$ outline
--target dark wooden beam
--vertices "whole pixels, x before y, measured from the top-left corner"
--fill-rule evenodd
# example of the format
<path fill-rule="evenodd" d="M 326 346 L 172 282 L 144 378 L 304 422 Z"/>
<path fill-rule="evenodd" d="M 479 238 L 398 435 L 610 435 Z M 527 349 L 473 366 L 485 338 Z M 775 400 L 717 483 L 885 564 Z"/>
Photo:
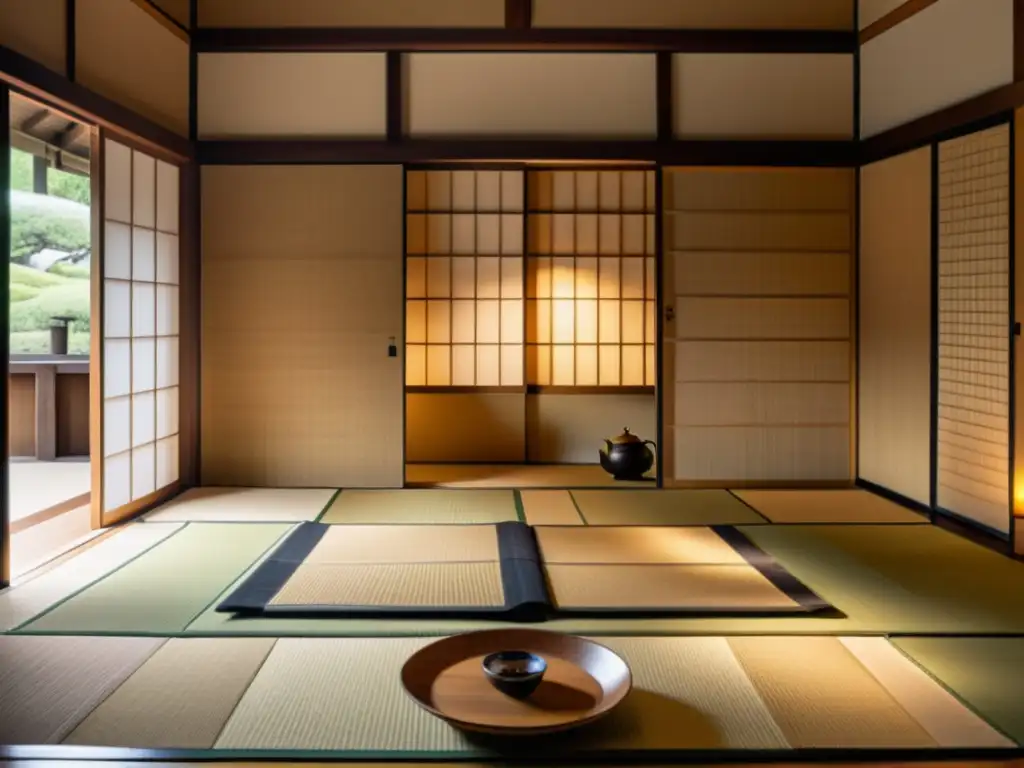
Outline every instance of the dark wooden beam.
<path fill-rule="evenodd" d="M 227 52 L 259 52 L 406 51 L 593 51 L 767 53 L 854 53 L 858 37 L 853 31 L 757 30 L 623 30 L 619 29 L 457 28 L 208 28 L 193 30 L 192 36 L 200 53 Z"/>
<path fill-rule="evenodd" d="M 974 126 L 980 128 L 989 123 L 995 124 L 1007 118 L 1014 109 L 1024 104 L 1024 82 L 1001 87 L 863 140 L 860 145 L 861 163 L 866 164 L 891 157 L 964 132 L 964 128 Z"/>
<path fill-rule="evenodd" d="M 404 133 L 404 113 L 405 101 L 404 97 L 403 58 L 401 53 L 396 51 L 389 51 L 386 55 L 386 125 L 387 141 L 392 142 L 398 142 L 402 140 Z"/>
<path fill-rule="evenodd" d="M 43 122 L 52 113 L 47 109 L 40 109 L 27 118 L 17 129 L 23 133 L 31 134 L 31 131 Z"/>
<path fill-rule="evenodd" d="M 4 403 L 0 411 L 0 432 L 2 447 L 0 451 L 0 590 L 10 583 L 10 521 L 9 498 L 9 390 L 10 324 L 8 311 L 3 311 L 0 315 L 0 359 L 3 370 L 0 380 L 0 402 Z M 6 192 L 11 188 L 10 115 L 10 91 L 0 83 L 0 191 L 0 221 L 6 224 L 0 227 L 0 272 L 0 306 L 9 307 L 10 295 L 10 275 L 11 229 L 9 225 L 11 212 L 10 195 Z"/>
<path fill-rule="evenodd" d="M 529 29 L 532 25 L 532 0 L 505 0 L 505 27 L 508 29 Z"/>
<path fill-rule="evenodd" d="M 674 134 L 674 98 L 673 75 L 673 55 L 668 52 L 657 52 L 656 57 L 656 94 L 657 116 L 657 137 L 660 143 L 672 141 Z"/>
<path fill-rule="evenodd" d="M 73 83 L 76 79 L 77 38 L 76 7 L 76 0 L 65 0 L 65 48 L 66 56 L 65 69 L 67 79 Z"/>
<path fill-rule="evenodd" d="M 936 3 L 939 0 L 906 0 L 903 3 L 859 32 L 859 42 L 863 44 L 880 35 Z"/>
<path fill-rule="evenodd" d="M 198 50 L 193 34 L 189 42 L 189 86 L 188 107 L 189 139 L 194 142 L 198 137 Z M 189 0 L 189 10 L 192 26 L 197 28 L 198 10 L 198 0 Z"/>
<path fill-rule="evenodd" d="M 0 80 L 40 101 L 87 123 L 94 123 L 126 135 L 151 152 L 162 157 L 170 156 L 178 161 L 186 160 L 194 155 L 193 148 L 188 139 L 91 90 L 71 81 L 36 62 L 8 48 L 0 46 Z"/>
<path fill-rule="evenodd" d="M 201 141 L 197 143 L 197 159 L 202 165 L 420 163 L 496 159 L 511 161 L 550 160 L 573 161 L 643 161 L 674 165 L 714 165 L 733 166 L 752 165 L 786 167 L 853 167 L 857 160 L 857 145 L 851 141 L 615 141 L 490 139 L 480 140 L 455 140 L 357 141 L 335 140 Z"/>
<path fill-rule="evenodd" d="M 179 449 L 180 482 L 186 487 L 199 486 L 201 412 L 201 254 L 201 222 L 200 169 L 197 163 L 193 162 L 180 168 L 179 188 L 180 272 L 179 279 L 180 323 L 179 366 L 180 370 Z"/>

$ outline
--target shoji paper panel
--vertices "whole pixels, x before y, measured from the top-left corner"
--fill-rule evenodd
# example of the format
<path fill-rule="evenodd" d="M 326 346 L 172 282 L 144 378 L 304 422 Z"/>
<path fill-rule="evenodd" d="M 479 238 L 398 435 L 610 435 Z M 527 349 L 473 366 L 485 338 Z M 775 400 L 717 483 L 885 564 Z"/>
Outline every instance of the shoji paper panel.
<path fill-rule="evenodd" d="M 109 139 L 104 143 L 105 175 L 103 278 L 103 478 L 102 511 L 109 514 L 172 484 L 179 479 L 178 403 L 179 383 L 179 292 L 178 169 Z"/>
<path fill-rule="evenodd" d="M 180 134 L 186 134 L 188 129 L 189 89 L 189 44 L 174 34 L 131 0 L 79 0 L 76 4 L 76 81 L 83 85 L 140 113 Z"/>
<path fill-rule="evenodd" d="M 1005 125 L 939 144 L 939 361 L 937 506 L 971 519 L 999 532 L 1008 532 L 1010 515 L 1009 440 L 1009 365 L 1010 345 L 1009 280 L 1009 127 Z"/>
<path fill-rule="evenodd" d="M 931 420 L 931 292 L 931 148 L 926 148 L 863 167 L 860 186 L 859 361 L 858 477 L 930 506 Z"/>
<path fill-rule="evenodd" d="M 657 408 L 654 394 L 531 394 L 526 397 L 527 443 L 530 461 L 544 463 L 594 464 L 599 460 L 598 451 L 605 447 L 604 439 L 620 435 L 624 426 L 628 426 L 633 433 L 645 439 L 656 440 Z"/>
<path fill-rule="evenodd" d="M 373 0 L 232 0 L 201 0 L 199 14 L 201 25 L 208 27 L 496 27 L 504 26 L 504 0 Z"/>
<path fill-rule="evenodd" d="M 1019 108 L 1015 113 L 1014 148 L 1014 158 L 1015 210 L 1014 247 L 1015 304 L 1014 313 L 1015 318 L 1024 318 L 1024 266 L 1021 262 L 1024 258 L 1024 132 L 1020 126 L 1024 125 L 1024 108 Z M 1018 554 L 1024 554 L 1024 491 L 1024 418 L 1017 416 L 1014 423 L 1015 427 L 1013 438 L 1015 447 L 1014 496 L 1014 511 L 1017 518 L 1015 527 Z M 1024 340 L 1018 335 L 1014 340 L 1014 352 L 1016 356 L 1015 377 L 1012 383 L 1016 403 L 1024 403 L 1024 367 L 1021 356 Z"/>
<path fill-rule="evenodd" d="M 66 70 L 65 19 L 66 0 L 0 0 L 0 44 L 34 60 L 63 75 Z"/>
<path fill-rule="evenodd" d="M 386 66 L 384 53 L 244 53 L 240 54 L 203 54 L 198 57 L 198 129 L 201 138 L 225 138 L 249 136 L 278 137 L 383 137 L 386 131 Z"/>
<path fill-rule="evenodd" d="M 731 54 L 677 54 L 673 56 L 674 78 L 674 131 L 679 138 L 784 138 L 847 139 L 853 137 L 853 55 L 825 54 Z"/>
<path fill-rule="evenodd" d="M 675 318 L 666 322 L 665 440 L 666 468 L 675 482 L 843 481 L 850 479 L 852 325 L 851 321 L 853 174 L 848 170 L 672 169 L 665 175 L 666 302 Z"/>
<path fill-rule="evenodd" d="M 519 171 L 477 170 L 453 171 L 408 171 L 407 176 L 406 299 L 407 386 L 522 386 L 524 382 L 524 345 L 523 173 Z"/>
<path fill-rule="evenodd" d="M 202 174 L 203 295 L 202 300 L 202 477 L 209 484 L 285 487 L 400 487 L 403 481 L 402 374 L 403 328 L 402 167 L 364 165 L 360 166 L 206 166 Z M 388 357 L 389 342 L 397 344 L 399 357 Z"/>
<path fill-rule="evenodd" d="M 501 462 L 521 463 L 525 456 L 525 397 L 520 393 L 461 393 L 410 393 L 406 395 L 406 461 L 412 463 Z"/>
<path fill-rule="evenodd" d="M 629 28 L 694 28 L 701 29 L 724 28 L 755 29 L 851 29 L 853 25 L 853 0 L 533 0 L 533 25 L 537 27 L 569 28 L 574 27 Z"/>
<path fill-rule="evenodd" d="M 865 44 L 860 50 L 862 136 L 871 136 L 1013 81 L 1013 0 L 941 0 Z"/>
<path fill-rule="evenodd" d="M 895 10 L 905 2 L 905 0 L 858 0 L 859 5 L 858 20 L 860 29 L 864 29 Z"/>
<path fill-rule="evenodd" d="M 530 171 L 529 181 L 529 253 L 527 263 L 527 383 L 544 386 L 655 386 L 656 311 L 654 217 L 654 172 L 641 170 L 613 171 Z"/>
<path fill-rule="evenodd" d="M 412 137 L 469 136 L 652 138 L 656 135 L 655 56 L 651 54 L 605 53 L 418 53 L 407 55 L 408 128 Z"/>

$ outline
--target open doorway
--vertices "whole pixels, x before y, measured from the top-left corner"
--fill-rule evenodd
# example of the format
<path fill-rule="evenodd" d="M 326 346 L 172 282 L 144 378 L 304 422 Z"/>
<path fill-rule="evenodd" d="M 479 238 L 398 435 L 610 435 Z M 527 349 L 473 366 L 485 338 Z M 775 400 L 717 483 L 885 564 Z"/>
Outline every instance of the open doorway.
<path fill-rule="evenodd" d="M 11 250 L 10 254 L 9 473 L 11 576 L 15 579 L 92 536 L 90 514 L 89 365 L 91 317 L 92 193 L 90 173 L 91 127 L 13 92 L 10 103 L 11 167 Z"/>
<path fill-rule="evenodd" d="M 627 429 L 641 439 L 657 440 L 656 171 L 642 165 L 512 165 L 468 164 L 406 169 L 406 484 L 421 487 L 654 487 L 656 462 L 641 479 L 617 480 L 601 468 L 599 451 Z"/>

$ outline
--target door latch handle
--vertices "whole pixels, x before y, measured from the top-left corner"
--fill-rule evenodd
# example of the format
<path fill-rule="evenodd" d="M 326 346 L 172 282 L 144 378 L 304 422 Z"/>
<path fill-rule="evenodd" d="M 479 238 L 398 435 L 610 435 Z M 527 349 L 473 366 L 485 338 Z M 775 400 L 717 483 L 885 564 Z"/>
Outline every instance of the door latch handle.
<path fill-rule="evenodd" d="M 394 358 L 397 357 L 397 348 L 396 341 L 395 337 L 390 337 L 389 340 L 388 353 L 388 357 Z"/>
<path fill-rule="evenodd" d="M 665 321 L 672 322 L 675 318 L 675 314 L 674 307 L 668 306 L 665 310 Z"/>

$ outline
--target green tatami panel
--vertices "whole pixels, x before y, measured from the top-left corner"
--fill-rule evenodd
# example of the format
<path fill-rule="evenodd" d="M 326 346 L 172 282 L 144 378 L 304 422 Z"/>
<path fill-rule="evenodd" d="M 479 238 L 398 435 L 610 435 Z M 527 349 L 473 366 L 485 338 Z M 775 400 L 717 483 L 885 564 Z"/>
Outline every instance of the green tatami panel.
<path fill-rule="evenodd" d="M 894 645 L 919 664 L 975 711 L 1018 743 L 1024 743 L 1024 638 L 901 638 L 893 641 Z"/>
<path fill-rule="evenodd" d="M 171 538 L 19 629 L 24 632 L 173 634 L 182 631 L 190 621 L 220 595 L 247 567 L 273 547 L 291 526 L 287 524 L 190 524 Z"/>

